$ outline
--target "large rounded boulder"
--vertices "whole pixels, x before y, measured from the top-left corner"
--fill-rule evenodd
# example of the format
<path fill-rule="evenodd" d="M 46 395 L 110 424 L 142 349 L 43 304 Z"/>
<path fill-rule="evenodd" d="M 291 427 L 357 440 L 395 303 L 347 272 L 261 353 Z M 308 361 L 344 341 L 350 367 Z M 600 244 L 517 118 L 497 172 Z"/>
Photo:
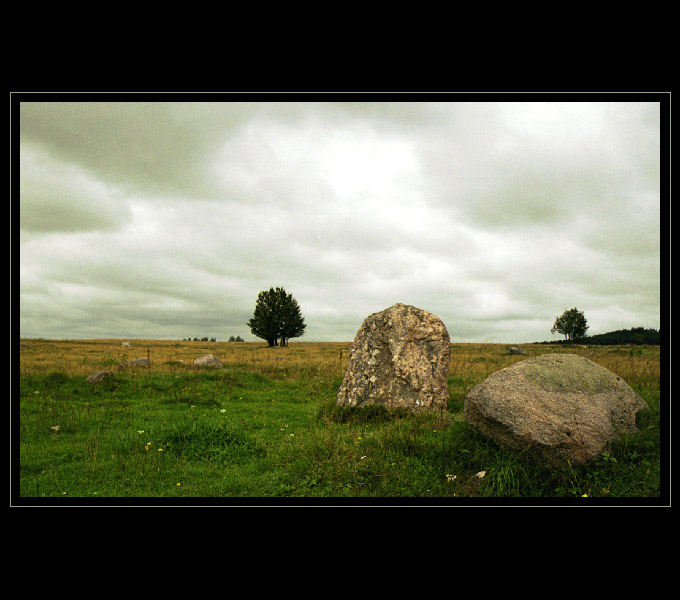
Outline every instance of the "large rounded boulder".
<path fill-rule="evenodd" d="M 560 467 L 588 462 L 598 457 L 610 443 L 625 434 L 637 432 L 635 421 L 638 411 L 649 407 L 623 379 L 607 369 L 583 357 L 572 354 L 546 354 L 522 361 L 494 373 L 471 390 L 465 398 L 464 413 L 467 422 L 484 435 L 503 447 L 525 452 L 548 467 Z"/>
<path fill-rule="evenodd" d="M 337 396 L 337 405 L 358 407 L 368 405 L 381 405 L 388 409 L 429 410 L 446 410 L 449 397 L 447 382 L 451 348 L 449 335 L 444 324 L 437 316 L 413 306 L 398 303 L 386 309 L 368 316 L 357 333 L 349 352 L 349 363 Z"/>

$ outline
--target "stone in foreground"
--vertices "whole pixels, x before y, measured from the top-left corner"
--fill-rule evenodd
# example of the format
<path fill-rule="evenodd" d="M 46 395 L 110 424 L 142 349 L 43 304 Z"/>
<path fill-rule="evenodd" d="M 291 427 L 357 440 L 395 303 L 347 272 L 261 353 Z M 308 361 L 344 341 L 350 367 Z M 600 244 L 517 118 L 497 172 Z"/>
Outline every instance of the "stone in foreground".
<path fill-rule="evenodd" d="M 391 307 L 368 316 L 357 333 L 349 352 L 349 363 L 337 396 L 337 405 L 357 407 L 371 405 L 381 405 L 388 409 L 404 408 L 410 410 L 446 410 L 449 397 L 447 382 L 451 348 L 449 335 L 443 323 L 437 316 L 416 307 L 397 303 Z"/>
<path fill-rule="evenodd" d="M 218 358 L 211 354 L 203 354 L 198 357 L 192 362 L 195 367 L 214 368 L 222 368 L 223 364 Z"/>
<path fill-rule="evenodd" d="M 589 360 L 575 354 L 547 354 L 524 360 L 493 374 L 472 389 L 465 398 L 464 413 L 466 421 L 484 435 L 504 447 L 519 451 L 525 451 L 533 458 L 548 467 L 564 467 L 570 464 L 581 464 L 595 459 L 615 440 L 623 434 L 637 432 L 635 422 L 637 411 L 649 408 L 627 383 L 611 371 Z"/>

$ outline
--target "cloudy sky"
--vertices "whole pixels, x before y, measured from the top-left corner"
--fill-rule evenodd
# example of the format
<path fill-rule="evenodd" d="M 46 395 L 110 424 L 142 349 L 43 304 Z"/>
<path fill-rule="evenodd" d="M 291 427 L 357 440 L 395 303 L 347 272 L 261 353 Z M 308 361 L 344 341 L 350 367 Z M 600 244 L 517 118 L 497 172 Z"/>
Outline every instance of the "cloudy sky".
<path fill-rule="evenodd" d="M 550 330 L 556 317 L 573 306 L 584 312 L 593 334 L 634 326 L 660 328 L 660 138 L 661 126 L 659 97 L 581 96 L 578 102 L 561 102 L 551 94 L 533 98 L 448 96 L 393 103 L 389 96 L 343 97 L 263 96 L 244 102 L 201 94 L 190 101 L 159 102 L 152 94 L 135 103 L 125 95 L 110 103 L 93 94 L 82 101 L 56 94 L 46 103 L 22 94 L 19 106 L 19 214 L 19 324 L 21 337 L 178 339 L 206 336 L 224 340 L 233 335 L 256 341 L 245 323 L 252 315 L 259 290 L 281 285 L 297 299 L 308 327 L 302 341 L 351 341 L 366 316 L 400 301 L 432 312 L 444 321 L 453 342 L 518 343 L 553 339 Z"/>

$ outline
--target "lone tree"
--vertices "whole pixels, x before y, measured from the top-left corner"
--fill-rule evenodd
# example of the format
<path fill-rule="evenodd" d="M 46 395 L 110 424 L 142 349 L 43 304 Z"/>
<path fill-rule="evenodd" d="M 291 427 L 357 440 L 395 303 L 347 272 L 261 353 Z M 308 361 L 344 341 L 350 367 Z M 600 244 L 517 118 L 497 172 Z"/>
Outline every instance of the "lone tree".
<path fill-rule="evenodd" d="M 560 316 L 556 320 L 551 331 L 553 333 L 558 332 L 564 335 L 567 341 L 572 341 L 576 339 L 584 337 L 588 326 L 582 311 L 578 311 L 575 307 L 566 311 Z"/>
<path fill-rule="evenodd" d="M 270 347 L 279 345 L 284 346 L 290 338 L 302 336 L 306 327 L 298 303 L 290 293 L 286 293 L 283 288 L 277 287 L 259 293 L 253 317 L 247 323 L 254 335 L 267 341 Z"/>

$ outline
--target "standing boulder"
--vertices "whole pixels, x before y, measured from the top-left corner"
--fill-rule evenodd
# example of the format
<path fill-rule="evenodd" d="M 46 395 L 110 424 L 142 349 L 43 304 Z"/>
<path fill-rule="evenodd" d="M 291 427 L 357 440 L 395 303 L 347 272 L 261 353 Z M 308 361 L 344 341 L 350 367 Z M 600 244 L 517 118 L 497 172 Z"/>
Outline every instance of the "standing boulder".
<path fill-rule="evenodd" d="M 196 358 L 193 362 L 193 366 L 197 367 L 214 368 L 223 368 L 223 363 L 217 358 L 211 354 L 203 354 Z"/>
<path fill-rule="evenodd" d="M 411 306 L 398 303 L 391 307 L 368 316 L 357 333 L 349 352 L 349 363 L 337 396 L 337 406 L 348 406 L 381 405 L 389 409 L 402 408 L 413 410 L 446 410 L 449 397 L 447 382 L 451 348 L 449 335 L 442 321 L 436 316 L 424 310 Z"/>
<path fill-rule="evenodd" d="M 464 407 L 465 420 L 473 427 L 498 444 L 513 450 L 524 451 L 545 466 L 558 467 L 588 462 L 598 457 L 612 442 L 623 434 L 637 431 L 635 421 L 637 412 L 648 406 L 625 381 L 609 370 L 583 357 L 572 354 L 546 354 L 522 361 L 494 373 L 471 390 L 466 397 Z"/>

